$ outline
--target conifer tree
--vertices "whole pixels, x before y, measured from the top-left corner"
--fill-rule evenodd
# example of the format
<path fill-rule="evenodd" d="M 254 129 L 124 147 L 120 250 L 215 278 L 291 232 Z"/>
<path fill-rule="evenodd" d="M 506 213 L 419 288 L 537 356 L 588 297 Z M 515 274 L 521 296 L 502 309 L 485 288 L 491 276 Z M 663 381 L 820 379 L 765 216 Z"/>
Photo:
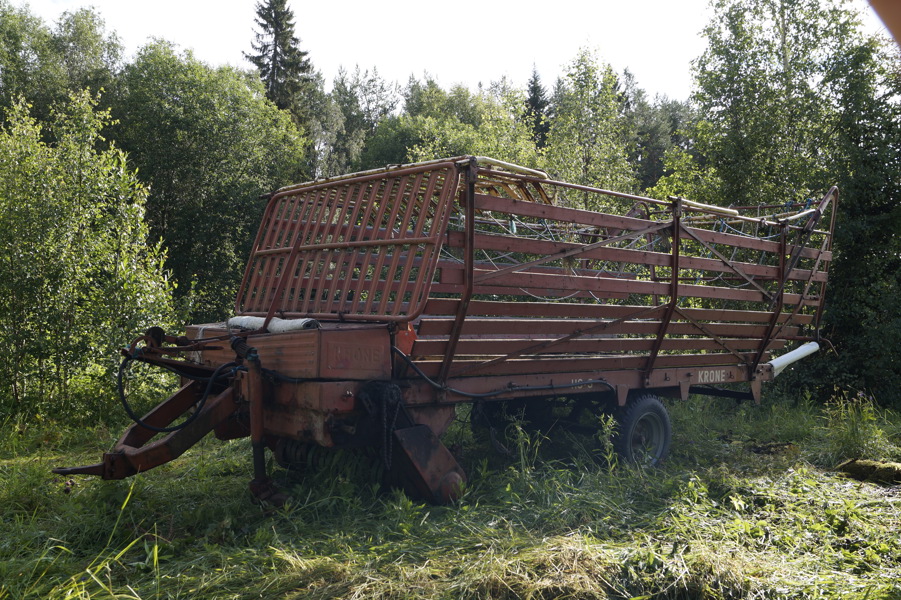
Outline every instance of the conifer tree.
<path fill-rule="evenodd" d="M 533 71 L 528 83 L 527 96 L 526 102 L 527 108 L 527 114 L 532 130 L 533 140 L 539 148 L 545 147 L 547 140 L 547 135 L 550 127 L 548 117 L 548 111 L 550 104 L 545 87 L 542 84 L 537 70 L 533 65 Z"/>
<path fill-rule="evenodd" d="M 293 11 L 287 5 L 287 0 L 262 0 L 257 3 L 255 24 L 260 28 L 255 33 L 255 41 L 250 44 L 255 53 L 243 55 L 259 69 L 259 75 L 265 86 L 267 97 L 281 109 L 291 111 L 299 121 L 304 120 L 296 109 L 298 105 L 298 96 L 304 86 L 312 80 L 312 67 L 305 51 L 299 49 L 300 40 L 296 37 Z"/>

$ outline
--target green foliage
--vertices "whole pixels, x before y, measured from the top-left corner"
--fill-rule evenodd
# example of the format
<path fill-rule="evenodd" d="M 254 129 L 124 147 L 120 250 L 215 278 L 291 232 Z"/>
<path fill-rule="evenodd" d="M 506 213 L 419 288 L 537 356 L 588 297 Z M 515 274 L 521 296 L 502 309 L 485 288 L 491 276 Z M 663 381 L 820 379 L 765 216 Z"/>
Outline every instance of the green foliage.
<path fill-rule="evenodd" d="M 129 152 L 129 160 L 150 188 L 146 216 L 152 235 L 162 239 L 169 253 L 168 264 L 178 285 L 177 298 L 186 305 L 194 321 L 221 320 L 230 310 L 265 203 L 259 196 L 297 179 L 305 142 L 287 114 L 265 99 L 259 83 L 228 67 L 212 69 L 188 54 L 178 55 L 170 45 L 160 42 L 145 46 L 120 77 L 113 102 L 113 113 L 120 123 L 111 131 L 121 146 Z"/>
<path fill-rule="evenodd" d="M 407 115 L 392 115 L 381 121 L 361 154 L 361 168 L 366 169 L 378 168 L 393 164 L 402 164 L 407 162 L 407 156 L 408 148 L 415 144 L 414 129 Z"/>
<path fill-rule="evenodd" d="M 411 116 L 417 116 L 437 118 L 453 118 L 462 123 L 477 127 L 481 120 L 481 114 L 486 98 L 481 94 L 472 92 L 462 85 L 454 85 L 446 92 L 433 78 L 427 75 L 423 81 L 411 77 L 405 92 L 405 112 Z"/>
<path fill-rule="evenodd" d="M 655 98 L 653 102 L 648 101 L 643 91 L 639 89 L 630 90 L 625 115 L 629 122 L 628 129 L 631 133 L 629 162 L 633 165 L 640 190 L 645 191 L 652 189 L 663 176 L 670 173 L 665 167 L 665 161 L 668 154 L 678 153 L 691 154 L 693 147 L 688 133 L 693 126 L 696 115 L 690 104 L 662 97 Z M 678 159 L 673 161 L 671 156 L 669 168 L 680 173 Z"/>
<path fill-rule="evenodd" d="M 327 95 L 323 94 L 312 110 L 313 116 L 311 131 L 314 141 L 314 165 L 312 171 L 316 177 L 328 177 L 358 170 L 365 170 L 367 166 L 361 166 L 362 154 L 375 133 L 377 126 L 394 111 L 399 99 L 398 86 L 389 84 L 379 76 L 377 71 L 361 71 L 358 66 L 351 75 L 341 68 L 335 79 L 331 93 Z M 382 166 L 386 163 L 373 166 Z"/>
<path fill-rule="evenodd" d="M 833 110 L 821 87 L 829 58 L 851 39 L 857 20 L 834 2 L 817 0 L 720 0 L 714 4 L 715 15 L 704 32 L 709 46 L 695 64 L 696 90 L 693 97 L 701 117 L 689 133 L 695 144 L 689 158 L 684 148 L 669 153 L 667 169 L 675 173 L 663 179 L 658 190 L 704 201 L 740 205 L 783 203 L 790 200 L 805 200 L 812 193 L 819 193 L 835 182 L 823 151 L 833 146 L 828 125 Z M 707 180 L 715 181 L 713 191 Z M 695 164 L 685 165 L 686 157 Z"/>
<path fill-rule="evenodd" d="M 542 84 L 539 75 L 533 64 L 533 70 L 527 85 L 526 116 L 529 121 L 532 131 L 532 139 L 540 149 L 546 146 L 549 127 L 549 116 L 550 104 L 545 87 Z"/>
<path fill-rule="evenodd" d="M 49 120 L 52 107 L 67 100 L 69 94 L 87 88 L 96 92 L 111 84 L 119 64 L 122 48 L 116 36 L 106 32 L 102 18 L 91 9 L 80 9 L 74 12 L 63 12 L 54 28 L 49 28 L 38 18 L 32 15 L 27 7 L 16 9 L 4 0 L 0 4 L 0 107 L 9 108 L 22 96 L 32 104 L 32 113 L 40 122 Z"/>
<path fill-rule="evenodd" d="M 650 197 L 665 198 L 669 196 L 678 196 L 704 203 L 715 205 L 722 202 L 722 197 L 720 193 L 722 183 L 716 170 L 710 164 L 702 164 L 694 154 L 689 151 L 679 147 L 672 147 L 665 152 L 663 158 L 665 173 L 647 192 Z"/>
<path fill-rule="evenodd" d="M 111 393 L 116 347 L 153 324 L 166 324 L 172 320 L 171 287 L 162 266 L 164 255 L 159 246 L 147 243 L 148 232 L 143 220 L 146 190 L 127 166 L 125 154 L 99 136 L 109 113 L 95 111 L 96 101 L 84 93 L 72 97 L 68 105 L 59 109 L 47 131 L 29 115 L 24 102 L 13 107 L 0 137 L 0 258 L 3 264 L 0 285 L 0 342 L 8 356 L 0 365 L 0 408 L 4 414 L 23 414 L 61 417 L 75 412 L 85 419 L 96 417 Z"/>
<path fill-rule="evenodd" d="M 445 92 L 432 78 L 422 82 L 412 79 L 406 91 L 405 113 L 382 120 L 375 131 L 369 148 L 363 155 L 364 164 L 370 166 L 426 160 L 470 154 L 487 156 L 520 164 L 537 164 L 537 152 L 525 114 L 524 95 L 504 81 L 493 84 L 488 91 L 473 93 L 461 86 L 456 86 Z"/>
<path fill-rule="evenodd" d="M 852 391 L 864 390 L 883 404 L 901 405 L 901 356 L 894 340 L 901 336 L 901 304 L 897 300 L 901 290 L 901 206 L 897 201 L 901 192 L 901 78 L 901 58 L 895 49 L 884 48 L 872 40 L 848 45 L 832 58 L 825 85 L 837 99 L 838 111 L 831 124 L 835 145 L 832 165 L 841 193 L 834 246 L 836 256 L 830 275 L 827 310 L 824 316 L 825 334 L 835 345 L 837 352 L 831 353 L 811 373 L 811 378 L 819 378 L 827 395 L 833 384 Z"/>
<path fill-rule="evenodd" d="M 483 93 L 473 97 L 471 105 L 465 107 L 474 109 L 471 115 L 459 110 L 460 116 L 440 117 L 421 115 L 412 118 L 414 137 L 418 140 L 408 151 L 409 159 L 415 161 L 467 154 L 483 155 L 519 164 L 535 164 L 537 155 L 536 148 L 531 140 L 528 126 L 522 118 L 522 97 L 520 93 L 500 87 L 487 94 Z"/>
<path fill-rule="evenodd" d="M 564 81 L 555 91 L 554 106 L 555 114 L 550 126 L 544 156 L 544 166 L 555 178 L 572 183 L 627 192 L 635 187 L 633 170 L 627 159 L 629 150 L 626 145 L 626 122 L 620 111 L 620 100 L 617 93 L 617 78 L 609 65 L 604 65 L 589 51 L 583 49 L 570 65 Z M 569 203 L 584 209 L 597 209 L 601 207 L 586 206 L 588 195 L 566 199 Z"/>
<path fill-rule="evenodd" d="M 245 490 L 251 467 L 249 443 L 206 440 L 174 463 L 127 481 L 53 477 L 48 467 L 85 457 L 108 432 L 94 432 L 94 442 L 83 432 L 0 424 L 0 517 L 6 528 L 0 547 L 0 597 L 21 598 L 338 598 L 719 598 L 895 598 L 900 591 L 901 553 L 896 541 L 899 516 L 892 488 L 844 480 L 809 464 L 831 435 L 821 424 L 828 414 L 812 404 L 741 405 L 694 397 L 671 406 L 677 440 L 671 460 L 653 471 L 622 465 L 612 470 L 575 450 L 565 459 L 548 458 L 554 445 L 571 446 L 569 440 L 529 435 L 514 427 L 518 440 L 513 457 L 498 457 L 487 445 L 467 445 L 464 460 L 471 479 L 463 497 L 451 507 L 426 506 L 375 484 L 364 453 L 329 454 L 317 469 L 299 474 L 273 473 L 294 499 L 286 509 L 268 512 L 252 504 Z M 897 438 L 898 414 L 879 411 L 872 423 Z"/>
<path fill-rule="evenodd" d="M 245 53 L 245 57 L 258 68 L 259 76 L 265 87 L 266 95 L 278 108 L 290 111 L 300 118 L 298 123 L 304 123 L 301 94 L 311 81 L 312 67 L 305 51 L 300 50 L 299 45 L 300 40 L 296 37 L 293 12 L 287 5 L 287 0 L 264 0 L 257 2 L 255 23 L 259 29 L 255 34 L 255 40 L 251 45 L 255 53 L 249 54 Z"/>
<path fill-rule="evenodd" d="M 696 100 L 702 118 L 710 124 L 698 129 L 697 147 L 713 165 L 722 184 L 720 192 L 732 204 L 783 203 L 789 200 L 806 200 L 810 190 L 819 190 L 832 183 L 822 153 L 827 137 L 824 128 L 831 108 L 820 90 L 826 61 L 848 40 L 857 22 L 849 12 L 839 9 L 834 2 L 817 0 L 720 0 L 715 5 L 716 15 L 705 31 L 709 47 L 696 63 Z"/>

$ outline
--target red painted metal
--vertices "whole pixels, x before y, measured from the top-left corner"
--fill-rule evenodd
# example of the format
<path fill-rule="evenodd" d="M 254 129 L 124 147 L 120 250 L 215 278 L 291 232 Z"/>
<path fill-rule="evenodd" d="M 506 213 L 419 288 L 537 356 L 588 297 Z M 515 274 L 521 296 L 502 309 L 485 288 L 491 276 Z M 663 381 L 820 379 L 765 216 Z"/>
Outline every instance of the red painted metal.
<path fill-rule="evenodd" d="M 416 315 L 427 297 L 429 278 L 420 276 L 419 272 L 433 270 L 459 177 L 458 170 L 453 161 L 386 171 L 331 183 L 319 183 L 282 190 L 274 195 L 267 209 L 236 303 L 236 313 L 248 315 L 292 317 L 302 315 L 322 319 L 387 322 L 408 320 Z M 414 272 L 414 259 L 423 263 Z M 393 289 L 384 289 L 388 281 L 396 285 Z"/>
<path fill-rule="evenodd" d="M 262 317 L 246 330 L 223 324 L 190 325 L 186 338 L 142 336 L 125 353 L 178 371 L 186 377 L 209 376 L 220 366 L 236 360 L 238 366 L 221 375 L 216 394 L 189 426 L 152 442 L 155 433 L 133 424 L 102 464 L 59 471 L 121 478 L 175 458 L 209 430 L 224 438 L 251 435 L 254 449 L 255 490 L 271 500 L 275 495 L 265 479 L 261 449 L 292 443 L 334 447 L 365 444 L 377 446 L 402 485 L 433 501 L 448 501 L 466 477 L 439 439 L 460 403 L 574 397 L 623 404 L 632 390 L 649 389 L 663 395 L 680 395 L 712 385 L 749 384 L 757 395 L 761 381 L 771 378 L 770 357 L 800 341 L 816 340 L 828 274 L 837 190 L 833 187 L 814 208 L 744 207 L 734 210 L 701 205 L 679 198 L 658 200 L 550 180 L 534 171 L 483 158 L 461 157 L 362 173 L 285 188 L 271 195 L 234 307 L 240 317 Z M 169 424 L 198 405 L 200 384 L 189 384 L 143 419 L 147 423 Z M 317 319 L 315 328 L 270 333 L 277 319 Z M 828 213 L 828 229 L 816 229 Z"/>
<path fill-rule="evenodd" d="M 467 174 L 463 199 L 464 207 L 466 217 L 464 222 L 465 232 L 463 248 L 463 285 L 460 300 L 448 338 L 446 353 L 437 378 L 439 382 L 445 381 L 454 359 L 456 346 L 461 335 L 470 302 L 474 292 L 475 278 L 475 261 L 474 257 L 475 247 L 475 189 L 477 177 L 477 169 L 474 159 L 470 159 L 467 169 Z"/>
<path fill-rule="evenodd" d="M 156 433 L 135 423 L 127 429 L 111 451 L 104 454 L 102 463 L 83 467 L 53 469 L 57 474 L 88 474 L 100 476 L 104 479 L 122 479 L 164 464 L 180 456 L 219 424 L 224 422 L 241 410 L 234 400 L 233 389 L 227 388 L 205 404 L 200 415 L 185 427 L 154 440 Z M 142 418 L 143 422 L 156 427 L 167 427 L 198 402 L 202 390 L 196 381 L 185 386 L 171 397 Z"/>

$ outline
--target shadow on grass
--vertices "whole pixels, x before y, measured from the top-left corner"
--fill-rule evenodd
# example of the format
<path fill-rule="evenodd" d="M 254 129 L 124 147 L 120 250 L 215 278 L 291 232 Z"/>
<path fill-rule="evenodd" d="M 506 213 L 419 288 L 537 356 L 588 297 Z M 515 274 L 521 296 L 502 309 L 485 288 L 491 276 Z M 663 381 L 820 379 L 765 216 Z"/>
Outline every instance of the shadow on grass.
<path fill-rule="evenodd" d="M 894 597 L 901 579 L 901 554 L 894 536 L 900 525 L 896 489 L 845 481 L 825 472 L 843 434 L 831 409 L 784 403 L 756 406 L 698 399 L 670 405 L 674 426 L 673 454 L 663 467 L 649 470 L 619 464 L 605 455 L 603 441 L 516 430 L 506 441 L 512 455 L 498 456 L 487 441 L 471 434 L 461 421 L 450 436 L 465 447 L 462 460 L 470 475 L 469 487 L 457 504 L 441 508 L 414 502 L 398 491 L 380 489 L 376 465 L 364 454 L 334 454 L 303 474 L 272 471 L 290 490 L 293 502 L 280 511 L 254 505 L 249 498 L 250 450 L 246 440 L 228 443 L 206 440 L 177 461 L 129 481 L 61 480 L 48 472 L 61 447 L 89 455 L 92 442 L 79 433 L 51 431 L 58 441 L 43 447 L 4 446 L 0 474 L 0 504 L 7 534 L 0 543 L 0 597 L 161 598 L 709 598 Z M 878 412 L 869 423 L 881 432 L 886 452 L 896 451 L 897 416 Z"/>

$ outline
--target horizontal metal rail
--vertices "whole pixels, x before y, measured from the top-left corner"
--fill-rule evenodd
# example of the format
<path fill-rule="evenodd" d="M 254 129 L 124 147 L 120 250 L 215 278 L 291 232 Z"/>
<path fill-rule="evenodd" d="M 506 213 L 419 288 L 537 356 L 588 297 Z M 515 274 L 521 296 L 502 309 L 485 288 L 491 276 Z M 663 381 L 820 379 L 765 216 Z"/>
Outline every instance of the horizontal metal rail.
<path fill-rule="evenodd" d="M 710 365 L 743 366 L 745 380 L 753 376 L 751 367 L 797 340 L 815 338 L 830 261 L 832 218 L 827 231 L 815 227 L 837 195 L 832 189 L 815 207 L 751 215 L 752 209 L 709 206 L 679 198 L 661 200 L 551 180 L 541 173 L 482 158 L 461 157 L 404 168 L 390 168 L 281 190 L 270 202 L 236 305 L 238 314 L 342 322 L 408 323 L 414 335 L 411 358 L 439 380 L 559 371 L 568 359 L 588 369 L 636 369 L 644 386 L 657 379 L 660 369 Z M 588 210 L 567 205 L 574 193 Z"/>

